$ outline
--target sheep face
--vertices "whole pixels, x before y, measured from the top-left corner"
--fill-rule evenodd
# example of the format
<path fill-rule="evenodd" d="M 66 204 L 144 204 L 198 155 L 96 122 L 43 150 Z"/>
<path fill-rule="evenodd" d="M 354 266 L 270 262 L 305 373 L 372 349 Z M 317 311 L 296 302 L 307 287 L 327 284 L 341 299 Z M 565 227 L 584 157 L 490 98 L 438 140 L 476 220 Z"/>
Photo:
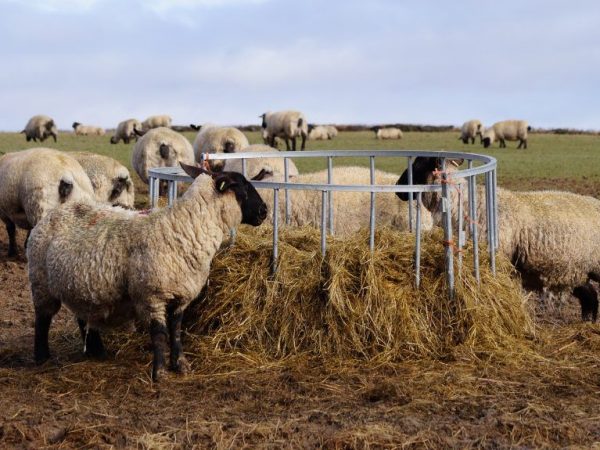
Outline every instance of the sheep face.
<path fill-rule="evenodd" d="M 53 120 L 49 120 L 45 125 L 45 130 L 42 139 L 43 140 L 48 137 L 52 135 L 54 142 L 57 142 L 57 128 Z"/>
<path fill-rule="evenodd" d="M 131 180 L 127 177 L 118 177 L 113 180 L 113 187 L 109 197 L 109 201 L 115 206 L 125 206 L 119 201 L 121 196 L 124 192 L 128 192 L 132 190 L 133 185 Z"/>
<path fill-rule="evenodd" d="M 72 125 L 72 128 L 75 129 L 80 125 L 82 125 L 78 122 L 74 122 Z"/>
<path fill-rule="evenodd" d="M 486 137 L 482 139 L 482 141 L 484 148 L 489 148 L 492 143 L 491 139 L 490 137 Z"/>

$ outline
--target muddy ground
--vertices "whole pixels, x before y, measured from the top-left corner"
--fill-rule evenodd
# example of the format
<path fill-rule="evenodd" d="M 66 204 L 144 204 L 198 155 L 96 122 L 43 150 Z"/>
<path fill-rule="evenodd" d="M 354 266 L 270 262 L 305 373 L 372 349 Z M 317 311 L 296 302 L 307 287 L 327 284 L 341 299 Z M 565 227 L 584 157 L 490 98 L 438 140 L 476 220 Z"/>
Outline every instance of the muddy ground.
<path fill-rule="evenodd" d="M 33 314 L 24 257 L 7 258 L 7 236 L 2 228 L 0 235 L 0 448 L 318 448 L 390 448 L 394 447 L 435 448 L 563 447 L 586 448 L 600 445 L 600 326 L 579 323 L 577 306 L 571 302 L 538 317 L 540 331 L 531 345 L 538 355 L 522 360 L 489 356 L 441 361 L 415 361 L 378 367 L 339 361 L 324 361 L 304 356 L 276 362 L 240 355 L 216 355 L 206 348 L 186 348 L 193 365 L 193 374 L 184 377 L 173 375 L 159 385 L 151 383 L 148 338 L 131 333 L 112 334 L 107 341 L 109 356 L 105 361 L 85 360 L 81 355 L 81 345 L 76 325 L 68 310 L 61 310 L 51 329 L 52 360 L 39 368 L 32 361 Z M 18 234 L 22 245 L 25 233 Z"/>

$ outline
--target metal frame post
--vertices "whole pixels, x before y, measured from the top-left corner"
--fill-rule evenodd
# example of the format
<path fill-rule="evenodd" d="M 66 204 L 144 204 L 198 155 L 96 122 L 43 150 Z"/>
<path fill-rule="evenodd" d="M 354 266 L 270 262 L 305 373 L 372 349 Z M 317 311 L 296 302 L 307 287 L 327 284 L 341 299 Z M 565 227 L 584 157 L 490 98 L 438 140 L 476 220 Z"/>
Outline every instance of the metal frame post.
<path fill-rule="evenodd" d="M 447 279 L 450 299 L 454 297 L 454 277 L 453 254 L 452 231 L 451 199 L 448 184 L 448 176 L 446 170 L 446 158 L 442 158 L 442 210 L 444 230 L 444 241 L 446 265 Z"/>

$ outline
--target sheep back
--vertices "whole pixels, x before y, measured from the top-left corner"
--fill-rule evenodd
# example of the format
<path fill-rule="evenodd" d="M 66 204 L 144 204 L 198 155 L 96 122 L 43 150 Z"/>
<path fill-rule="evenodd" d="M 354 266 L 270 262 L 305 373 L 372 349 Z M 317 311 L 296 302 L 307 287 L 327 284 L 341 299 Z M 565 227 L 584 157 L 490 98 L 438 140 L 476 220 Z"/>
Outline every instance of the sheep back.
<path fill-rule="evenodd" d="M 224 153 L 226 149 L 230 152 L 239 152 L 244 148 L 248 146 L 249 142 L 246 136 L 239 129 L 232 127 L 220 127 L 212 125 L 203 125 L 197 135 L 193 144 L 193 149 L 196 161 L 200 163 L 203 153 Z M 209 158 L 209 163 L 212 170 L 221 170 L 225 162 L 218 160 L 211 162 Z"/>
<path fill-rule="evenodd" d="M 36 115 L 28 120 L 24 131 L 27 141 L 32 140 L 37 140 L 44 141 L 48 137 L 53 136 L 56 142 L 57 133 L 58 133 L 56 124 L 52 118 L 46 115 Z"/>
<path fill-rule="evenodd" d="M 398 128 L 393 127 L 390 127 L 386 128 L 381 128 L 377 130 L 376 137 L 378 139 L 402 139 L 403 135 L 402 131 Z"/>
<path fill-rule="evenodd" d="M 156 115 L 154 116 L 150 116 L 142 122 L 141 127 L 142 125 L 142 130 L 147 131 L 154 128 L 163 127 L 170 128 L 172 123 L 172 118 L 168 115 Z"/>

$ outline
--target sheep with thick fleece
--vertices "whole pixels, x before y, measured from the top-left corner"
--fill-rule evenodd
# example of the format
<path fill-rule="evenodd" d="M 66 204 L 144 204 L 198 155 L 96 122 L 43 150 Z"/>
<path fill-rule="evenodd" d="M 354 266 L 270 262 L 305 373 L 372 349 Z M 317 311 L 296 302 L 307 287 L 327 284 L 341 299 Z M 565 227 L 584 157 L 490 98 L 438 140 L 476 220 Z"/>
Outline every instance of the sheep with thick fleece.
<path fill-rule="evenodd" d="M 58 131 L 55 121 L 51 117 L 44 115 L 36 115 L 31 118 L 26 125 L 25 129 L 20 132 L 25 134 L 26 140 L 28 142 L 32 140 L 36 143 L 38 139 L 42 142 L 51 135 L 56 143 Z"/>
<path fill-rule="evenodd" d="M 89 178 L 79 163 L 68 154 L 60 151 L 46 148 L 34 148 L 28 150 L 6 154 L 0 158 L 0 218 L 5 224 L 9 239 L 9 246 L 8 253 L 10 257 L 17 253 L 16 234 L 16 227 L 30 230 L 51 210 L 66 202 L 86 200 L 94 201 L 94 191 Z"/>
<path fill-rule="evenodd" d="M 343 236 L 351 234 L 365 227 L 369 227 L 370 221 L 370 192 L 355 192 L 333 191 L 333 202 L 334 230 L 336 235 Z M 296 226 L 309 225 L 315 227 L 320 227 L 321 221 L 321 210 L 322 192 L 315 190 L 289 190 L 290 216 L 290 224 Z M 376 193 L 375 200 L 376 226 L 389 226 L 401 231 L 409 231 L 408 204 L 397 200 L 393 192 Z M 335 167 L 332 171 L 332 184 L 347 185 L 370 184 L 370 169 L 362 167 Z M 301 174 L 294 179 L 293 183 L 327 184 L 327 169 L 313 173 Z M 395 185 L 398 175 L 376 170 L 375 175 L 375 184 L 386 185 Z M 269 209 L 268 221 L 272 222 L 273 197 L 273 190 L 259 190 Z M 422 207 L 422 230 L 428 230 L 433 226 L 431 215 L 426 209 Z M 279 216 L 282 224 L 285 217 L 284 191 L 280 191 L 280 205 Z"/>
<path fill-rule="evenodd" d="M 466 122 L 462 125 L 461 130 L 461 135 L 458 140 L 462 140 L 464 144 L 468 144 L 471 139 L 471 144 L 475 144 L 475 137 L 479 135 L 482 140 L 482 134 L 484 130 L 483 126 L 480 120 L 474 119 Z"/>
<path fill-rule="evenodd" d="M 495 123 L 484 131 L 482 138 L 482 142 L 485 148 L 489 148 L 497 139 L 499 142 L 499 148 L 506 148 L 506 140 L 511 141 L 519 140 L 519 144 L 517 148 L 527 148 L 528 131 L 532 129 L 525 120 L 507 120 Z"/>
<path fill-rule="evenodd" d="M 103 136 L 105 135 L 105 131 L 102 127 L 98 127 L 89 125 L 84 125 L 78 122 L 74 122 L 72 125 L 75 135 L 79 135 L 83 136 L 94 135 Z"/>
<path fill-rule="evenodd" d="M 141 131 L 141 123 L 136 119 L 128 119 L 119 123 L 116 129 L 114 134 L 110 140 L 111 144 L 118 144 L 121 139 L 126 144 L 130 143 L 131 139 L 135 139 L 137 141 L 138 136 L 135 130 Z"/>
<path fill-rule="evenodd" d="M 330 135 L 328 129 L 324 126 L 317 126 L 310 124 L 308 128 L 309 130 L 308 138 L 311 140 L 328 140 L 330 139 Z"/>
<path fill-rule="evenodd" d="M 285 180 L 285 167 L 284 158 L 274 156 L 271 158 L 246 159 L 246 176 L 250 178 L 254 178 L 264 171 L 260 178 L 265 181 L 282 182 Z M 277 150 L 266 145 L 259 144 L 255 144 L 243 148 L 241 152 L 246 153 L 277 152 Z M 242 173 L 242 163 L 241 159 L 229 159 L 224 161 L 223 170 Z M 288 180 L 294 180 L 299 174 L 297 167 L 290 158 L 288 161 Z"/>
<path fill-rule="evenodd" d="M 279 138 L 284 140 L 286 144 L 286 148 L 289 152 L 290 148 L 289 140 L 292 144 L 291 150 L 296 150 L 296 140 L 299 136 L 302 140 L 301 145 L 301 150 L 305 150 L 305 144 L 308 137 L 308 123 L 303 113 L 296 111 L 280 111 L 276 112 L 266 112 L 261 115 L 262 121 L 262 128 L 267 131 L 267 144 L 275 148 L 275 139 Z"/>
<path fill-rule="evenodd" d="M 122 206 L 128 208 L 133 208 L 134 204 L 134 185 L 129 173 L 128 169 L 116 160 L 110 157 L 93 153 L 83 152 L 74 152 L 68 154 L 78 161 L 85 171 L 90 179 L 97 200 L 101 202 L 107 202 L 115 206 Z"/>
<path fill-rule="evenodd" d="M 189 303 L 199 295 L 207 280 L 212 259 L 229 233 L 241 223 L 257 226 L 266 218 L 266 206 L 252 185 L 241 174 L 224 172 L 208 176 L 202 169 L 182 164 L 187 173 L 195 179 L 190 188 L 172 207 L 141 213 L 114 207 L 77 203 L 54 210 L 33 229 L 27 251 L 30 284 L 35 313 L 35 331 L 34 354 L 37 364 L 49 359 L 48 331 L 53 317 L 64 303 L 78 318 L 86 351 L 89 356 L 101 356 L 104 352 L 99 330 L 129 322 L 135 318 L 149 323 L 154 355 L 152 375 L 155 380 L 165 373 L 165 352 L 170 338 L 170 367 L 177 372 L 186 372 L 189 366 L 183 352 L 180 338 L 182 315 Z"/>
<path fill-rule="evenodd" d="M 327 131 L 329 140 L 330 139 L 332 139 L 338 135 L 338 131 L 336 127 L 332 125 L 326 125 L 325 127 Z"/>
<path fill-rule="evenodd" d="M 374 130 L 376 139 L 384 140 L 391 139 L 402 139 L 403 135 L 402 131 L 396 127 L 381 127 L 377 126 L 372 128 L 372 132 Z"/>
<path fill-rule="evenodd" d="M 181 162 L 188 164 L 194 164 L 194 152 L 189 140 L 179 133 L 169 128 L 162 127 L 152 129 L 143 135 L 134 146 L 131 158 L 131 164 L 133 168 L 140 177 L 144 183 L 148 183 L 148 170 L 157 167 L 168 167 L 177 166 Z"/>
<path fill-rule="evenodd" d="M 194 126 L 194 129 L 200 130 L 194 140 L 193 146 L 194 154 L 197 162 L 201 162 L 203 153 L 230 153 L 239 152 L 250 144 L 247 138 L 239 129 L 232 127 L 221 127 L 209 124 L 205 124 L 200 127 Z M 225 162 L 217 160 L 213 161 L 209 159 L 209 165 L 212 171 L 221 171 Z"/>
<path fill-rule="evenodd" d="M 151 116 L 144 120 L 141 124 L 143 131 L 147 131 L 151 129 L 162 127 L 170 128 L 172 123 L 172 118 L 168 115 L 154 115 L 156 116 Z"/>
<path fill-rule="evenodd" d="M 600 272 L 600 200 L 568 192 L 548 191 L 515 192 L 498 187 L 497 192 L 499 238 L 499 251 L 511 260 L 523 276 L 523 281 L 526 287 L 537 290 L 561 291 L 585 283 L 589 272 Z M 440 174 L 435 171 L 440 169 L 441 163 L 438 158 L 418 157 L 413 164 L 413 184 L 431 184 L 440 182 Z M 437 193 L 423 193 L 423 203 L 433 214 L 435 224 L 441 223 L 441 194 Z M 468 193 L 465 179 L 452 177 L 453 167 L 449 164 L 447 171 L 452 180 L 453 186 L 462 186 L 464 205 L 463 211 L 467 211 Z M 477 218 L 485 218 L 485 195 L 483 186 L 478 186 L 477 206 Z M 458 203 L 457 189 L 452 189 L 452 213 L 456 215 Z M 486 236 L 487 226 L 484 219 L 478 228 L 480 236 Z M 398 184 L 406 184 L 408 178 L 406 170 L 398 180 Z M 398 196 L 404 200 L 408 198 L 405 194 Z"/>

